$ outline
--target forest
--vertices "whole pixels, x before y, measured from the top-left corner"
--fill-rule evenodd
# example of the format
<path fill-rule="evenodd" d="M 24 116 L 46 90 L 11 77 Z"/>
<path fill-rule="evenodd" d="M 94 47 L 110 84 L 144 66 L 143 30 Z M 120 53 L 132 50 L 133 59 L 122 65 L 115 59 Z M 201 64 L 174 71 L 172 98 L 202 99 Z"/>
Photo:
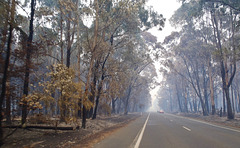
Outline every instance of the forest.
<path fill-rule="evenodd" d="M 180 0 L 181 6 L 170 19 L 172 25 L 179 27 L 179 31 L 175 31 L 166 37 L 162 45 L 165 47 L 161 55 L 161 71 L 164 76 L 164 80 L 161 85 L 162 89 L 158 92 L 159 100 L 159 105 L 165 110 L 170 112 L 199 113 L 205 116 L 214 115 L 226 116 L 230 120 L 235 118 L 235 114 L 240 112 L 240 89 L 239 85 L 240 75 L 239 71 L 240 37 L 240 0 Z"/>
<path fill-rule="evenodd" d="M 1 145 L 3 142 L 3 126 L 19 123 L 24 128 L 28 122 L 32 117 L 37 116 L 37 120 L 46 119 L 56 120 L 60 122 L 71 123 L 75 123 L 84 128 L 86 127 L 86 119 L 96 119 L 98 114 L 106 115 L 142 111 L 146 111 L 151 105 L 150 89 L 156 85 L 156 70 L 153 64 L 155 58 L 161 46 L 157 41 L 156 37 L 147 32 L 151 27 L 157 27 L 160 31 L 164 26 L 165 18 L 151 8 L 146 6 L 145 0 L 90 0 L 86 1 L 76 0 L 0 0 L 0 18 L 2 22 L 0 25 L 0 77 L 1 81 L 0 116 L 0 133 Z M 82 119 L 80 124 L 78 119 Z"/>
<path fill-rule="evenodd" d="M 1 83 L 0 90 L 0 146 L 5 138 L 3 132 L 4 126 L 17 125 L 22 128 L 26 127 L 29 121 L 34 118 L 40 122 L 50 120 L 60 122 L 68 124 L 73 123 L 84 129 L 88 123 L 87 118 L 90 122 L 96 119 L 98 115 L 127 114 L 131 112 L 143 112 L 152 106 L 151 90 L 160 85 L 158 93 L 158 105 L 166 112 L 198 113 L 204 116 L 213 115 L 225 116 L 230 120 L 234 119 L 236 113 L 240 112 L 240 87 L 238 83 L 240 79 L 239 67 L 240 41 L 240 0 L 177 0 L 182 4 L 170 19 L 171 24 L 178 29 L 165 38 L 162 43 L 148 31 L 156 26 L 160 32 L 163 28 L 166 20 L 162 14 L 147 5 L 147 0 L 0 0 L 0 18 L 2 22 L 0 26 L 0 79 Z M 157 70 L 163 75 L 163 79 L 159 84 Z M 155 63 L 161 68 L 156 70 Z"/>

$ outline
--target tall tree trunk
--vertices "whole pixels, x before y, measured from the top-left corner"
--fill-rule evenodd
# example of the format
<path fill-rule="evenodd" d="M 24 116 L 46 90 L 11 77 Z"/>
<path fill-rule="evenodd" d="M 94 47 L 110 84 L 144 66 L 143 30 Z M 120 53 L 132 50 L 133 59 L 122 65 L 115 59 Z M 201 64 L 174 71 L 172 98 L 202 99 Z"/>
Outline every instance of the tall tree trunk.
<path fill-rule="evenodd" d="M 29 90 L 29 82 L 31 59 L 31 52 L 33 37 L 33 25 L 35 10 L 35 4 L 36 6 L 35 0 L 31 0 L 31 14 L 29 28 L 29 34 L 27 42 L 27 51 L 25 67 L 25 73 L 24 82 L 23 93 L 26 97 L 27 96 L 29 92 L 28 88 Z M 27 102 L 25 101 L 23 102 L 22 111 L 22 125 L 26 122 L 27 114 Z"/>
<path fill-rule="evenodd" d="M 93 80 L 90 87 L 91 87 L 91 95 L 89 96 L 89 100 L 94 104 L 96 96 L 97 96 L 96 91 L 97 82 L 98 76 L 99 60 L 98 59 L 95 63 L 95 65 L 93 71 Z M 89 118 L 93 117 L 94 111 L 94 107 L 90 107 L 92 108 L 88 111 L 88 114 L 87 118 Z M 96 107 L 96 104 L 95 105 Z"/>
<path fill-rule="evenodd" d="M 99 22 L 99 14 L 98 16 L 99 11 L 99 7 L 98 0 L 94 0 L 95 11 L 94 32 L 93 43 L 91 47 L 90 45 L 91 54 L 92 54 L 91 56 L 89 69 L 88 73 L 87 80 L 85 88 L 85 94 L 84 92 L 85 96 L 83 97 L 89 97 L 89 87 L 91 79 L 93 66 L 94 66 L 94 62 L 96 57 L 95 53 L 96 55 L 97 43 L 98 38 Z M 82 128 L 85 128 L 86 122 L 86 109 L 83 103 L 83 115 L 82 124 Z"/>
<path fill-rule="evenodd" d="M 78 67 L 77 65 L 78 71 L 77 70 L 78 74 L 78 83 L 81 83 L 81 74 L 80 69 L 81 71 L 80 67 L 81 68 L 80 66 L 81 62 L 80 61 L 81 57 L 81 53 L 79 48 L 78 51 L 79 49 L 77 57 L 78 61 L 78 65 L 77 63 Z M 81 113 L 82 107 L 81 99 L 83 98 L 79 98 L 78 103 L 78 117 L 82 118 L 81 117 Z"/>
<path fill-rule="evenodd" d="M 110 54 L 110 51 L 109 51 L 105 59 L 104 60 L 104 61 L 101 67 L 101 78 L 100 82 L 98 86 L 97 96 L 96 97 L 96 102 L 94 112 L 92 119 L 96 119 L 98 106 L 101 93 L 103 85 L 103 82 L 105 78 L 105 73 L 104 68 L 105 70 L 105 65 L 107 61 Z M 97 70 L 99 66 L 97 66 L 96 69 Z"/>
<path fill-rule="evenodd" d="M 82 50 L 80 42 L 80 21 L 79 23 L 80 17 L 80 13 L 81 13 L 79 9 L 78 8 L 80 4 L 80 1 L 78 0 L 76 1 L 77 7 L 77 20 L 76 18 L 77 22 L 77 48 L 78 52 L 77 57 L 77 67 L 78 79 L 78 83 L 81 83 L 81 54 Z M 77 116 L 81 118 L 81 111 L 82 109 L 81 98 L 79 98 L 78 103 L 78 111 Z"/>
<path fill-rule="evenodd" d="M 66 65 L 69 69 L 70 66 L 70 62 L 71 50 L 71 33 L 70 28 L 71 30 L 70 26 L 71 28 L 71 21 L 70 20 L 71 16 L 71 12 L 70 11 L 68 16 L 70 17 L 67 19 L 67 37 L 66 35 L 67 39 L 67 52 Z"/>
<path fill-rule="evenodd" d="M 216 45 L 218 49 L 220 52 L 220 64 L 221 76 L 223 85 L 223 89 L 225 93 L 226 97 L 227 105 L 227 113 L 228 119 L 234 119 L 234 115 L 232 111 L 232 107 L 230 98 L 229 89 L 230 86 L 234 77 L 236 68 L 236 62 L 234 59 L 234 69 L 233 73 L 230 78 L 230 80 L 228 80 L 228 71 L 226 58 L 224 52 L 222 48 L 221 41 L 220 32 L 218 26 L 219 25 L 216 18 L 216 13 L 215 13 L 213 14 L 212 15 L 212 20 L 214 29 L 215 39 Z M 235 56 L 234 54 L 234 58 L 235 60 Z"/>
<path fill-rule="evenodd" d="M 214 92 L 214 84 L 212 76 L 212 71 L 211 58 L 209 58 L 208 61 L 208 70 L 209 74 L 208 72 L 209 78 L 210 92 L 211 103 L 212 109 L 212 115 L 215 115 L 216 111 L 215 107 Z"/>
<path fill-rule="evenodd" d="M 8 71 L 10 60 L 11 49 L 12 41 L 13 24 L 14 20 L 15 10 L 15 0 L 12 0 L 11 5 L 11 17 L 9 29 L 9 33 L 7 45 L 6 57 L 4 65 L 4 69 L 2 81 L 2 89 L 0 101 L 0 146 L 3 145 L 3 132 L 2 125 L 3 115 L 2 116 L 3 107 L 2 109 L 4 99 L 6 94 L 6 87 L 8 86 L 6 86 L 8 78 Z"/>
<path fill-rule="evenodd" d="M 64 51 L 63 50 L 63 18 L 62 7 L 60 4 L 60 42 L 61 56 L 61 64 L 63 64 Z"/>

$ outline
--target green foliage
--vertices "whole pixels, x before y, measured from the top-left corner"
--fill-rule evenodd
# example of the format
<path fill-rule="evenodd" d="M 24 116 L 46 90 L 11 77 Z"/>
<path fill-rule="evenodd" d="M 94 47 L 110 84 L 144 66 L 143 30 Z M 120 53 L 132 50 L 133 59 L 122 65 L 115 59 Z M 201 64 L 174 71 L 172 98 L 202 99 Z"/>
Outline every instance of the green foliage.
<path fill-rule="evenodd" d="M 177 10 L 171 18 L 170 21 L 172 25 L 176 25 L 178 24 L 183 25 L 187 22 L 191 22 L 194 18 L 199 18 L 197 17 L 202 16 L 203 12 L 202 11 L 202 5 L 200 5 L 200 3 L 194 0 L 195 1 L 186 2 L 188 3 L 183 3 L 181 7 Z"/>

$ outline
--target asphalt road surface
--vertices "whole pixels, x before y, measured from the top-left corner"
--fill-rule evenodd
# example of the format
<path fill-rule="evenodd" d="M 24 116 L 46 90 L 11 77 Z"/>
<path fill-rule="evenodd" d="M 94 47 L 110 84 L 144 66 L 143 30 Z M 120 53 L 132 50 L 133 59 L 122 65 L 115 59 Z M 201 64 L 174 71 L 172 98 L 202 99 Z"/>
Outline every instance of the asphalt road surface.
<path fill-rule="evenodd" d="M 231 128 L 212 124 L 182 117 L 175 116 L 170 114 L 150 113 L 144 113 L 142 116 L 127 126 L 122 128 L 94 146 L 94 148 L 240 148 L 240 130 L 238 129 Z"/>

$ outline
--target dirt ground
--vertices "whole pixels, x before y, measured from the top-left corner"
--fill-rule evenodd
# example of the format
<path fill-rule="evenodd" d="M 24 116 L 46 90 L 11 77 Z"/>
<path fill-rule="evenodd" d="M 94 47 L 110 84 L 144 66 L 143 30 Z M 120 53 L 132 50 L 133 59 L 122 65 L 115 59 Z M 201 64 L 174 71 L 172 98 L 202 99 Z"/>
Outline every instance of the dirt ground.
<path fill-rule="evenodd" d="M 12 135 L 5 139 L 5 144 L 1 147 L 6 148 L 39 148 L 43 147 L 50 148 L 67 148 L 71 147 L 82 148 L 86 148 L 90 147 L 95 143 L 102 139 L 106 136 L 117 130 L 122 127 L 126 126 L 126 125 L 140 116 L 139 114 L 131 114 L 127 115 L 116 115 L 108 117 L 101 116 L 94 120 L 87 120 L 87 125 L 86 129 L 79 129 L 67 131 L 59 130 L 56 132 L 55 130 L 35 129 L 34 128 L 28 129 L 24 129 L 18 128 Z M 6 135 L 10 133 L 15 129 L 4 128 L 4 134 Z"/>

